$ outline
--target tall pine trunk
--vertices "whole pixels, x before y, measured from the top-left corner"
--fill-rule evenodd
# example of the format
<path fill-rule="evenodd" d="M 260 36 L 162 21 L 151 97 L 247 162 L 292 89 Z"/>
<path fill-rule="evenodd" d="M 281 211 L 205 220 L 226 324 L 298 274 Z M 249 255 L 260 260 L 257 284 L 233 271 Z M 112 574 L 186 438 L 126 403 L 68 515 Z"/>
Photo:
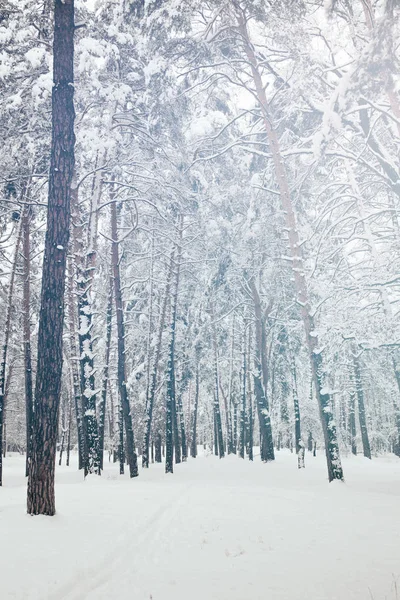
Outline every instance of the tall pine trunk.
<path fill-rule="evenodd" d="M 166 473 L 173 473 L 173 451 L 175 446 L 175 462 L 180 462 L 180 446 L 177 423 L 176 398 L 175 363 L 176 324 L 177 310 L 177 303 L 179 284 L 181 249 L 181 228 L 180 231 L 180 237 L 176 254 L 175 267 L 175 277 L 174 288 L 171 303 L 171 314 L 170 337 L 168 353 L 167 376 L 166 416 L 166 464 L 165 469 Z"/>
<path fill-rule="evenodd" d="M 191 457 L 196 458 L 197 456 L 197 417 L 198 413 L 199 391 L 199 360 L 196 356 L 196 362 L 195 385 L 195 394 L 193 412 L 192 422 L 191 441 L 190 451 Z"/>
<path fill-rule="evenodd" d="M 11 270 L 10 282 L 7 297 L 6 318 L 4 334 L 3 350 L 0 367 L 0 449 L 3 449 L 3 429 L 5 422 L 6 385 L 6 379 L 7 363 L 11 330 L 11 322 L 13 307 L 13 294 L 19 253 L 19 249 L 22 233 L 22 224 L 20 221 L 17 231 L 16 242 Z M 2 474 L 3 466 L 3 452 L 0 452 L 0 487 L 3 482 Z"/>
<path fill-rule="evenodd" d="M 291 263 L 297 298 L 304 326 L 306 342 L 310 358 L 316 394 L 319 406 L 320 417 L 324 436 L 328 475 L 329 481 L 336 479 L 343 479 L 343 472 L 340 457 L 335 422 L 329 394 L 323 390 L 324 372 L 322 356 L 315 330 L 305 277 L 305 269 L 301 253 L 301 248 L 295 215 L 292 203 L 284 160 L 281 154 L 278 136 L 273 126 L 266 95 L 265 87 L 262 81 L 255 52 L 249 36 L 245 12 L 240 6 L 236 4 L 236 11 L 239 30 L 241 34 L 255 89 L 255 93 L 261 109 L 263 122 L 269 145 L 277 183 L 289 238 L 289 247 L 292 259 Z"/>
<path fill-rule="evenodd" d="M 26 477 L 29 473 L 29 464 L 31 459 L 32 449 L 32 444 L 33 404 L 33 391 L 32 368 L 31 343 L 30 306 L 30 232 L 31 208 L 25 205 L 23 212 L 22 219 L 23 241 L 23 321 L 24 355 L 25 389 L 26 419 Z"/>
<path fill-rule="evenodd" d="M 32 455 L 28 479 L 27 512 L 32 514 L 55 515 L 55 496 L 54 483 L 57 433 L 63 360 L 62 350 L 63 344 L 64 300 L 67 248 L 69 235 L 71 187 L 74 169 L 74 105 L 73 101 L 74 87 L 73 69 L 74 47 L 74 0 L 55 0 L 54 19 L 52 111 L 52 134 L 46 233 L 43 267 L 38 339 L 38 349 L 33 428 Z"/>
<path fill-rule="evenodd" d="M 110 275 L 109 283 L 109 287 L 107 304 L 106 323 L 106 340 L 105 359 L 103 371 L 101 398 L 99 409 L 98 432 L 99 430 L 99 461 L 101 470 L 103 469 L 104 455 L 104 445 L 105 423 L 109 374 L 110 351 L 111 347 L 112 321 L 113 288 L 113 277 Z"/>
<path fill-rule="evenodd" d="M 268 372 L 266 360 L 266 340 L 265 323 L 266 315 L 263 315 L 260 297 L 253 277 L 248 281 L 252 296 L 254 305 L 256 342 L 255 346 L 254 361 L 254 383 L 261 438 L 261 447 L 260 451 L 261 459 L 265 462 L 275 460 L 272 429 L 271 423 L 269 402 L 267 396 Z"/>
<path fill-rule="evenodd" d="M 114 289 L 117 329 L 118 367 L 118 384 L 124 424 L 125 424 L 126 446 L 126 453 L 131 478 L 138 476 L 137 453 L 136 455 L 131 409 L 128 395 L 127 384 L 125 342 L 125 333 L 123 303 L 120 271 L 117 211 L 116 201 L 111 202 L 111 224 L 112 246 L 112 262 L 114 282 Z"/>
<path fill-rule="evenodd" d="M 154 357 L 153 365 L 149 380 L 149 389 L 147 394 L 146 403 L 145 430 L 142 453 L 142 466 L 147 468 L 149 463 L 149 451 L 151 431 L 155 398 L 158 375 L 158 369 L 161 356 L 163 331 L 164 331 L 168 301 L 170 293 L 174 261 L 174 251 L 172 251 L 162 306 L 158 331 L 157 342 Z"/>
<path fill-rule="evenodd" d="M 364 456 L 371 459 L 371 453 L 365 409 L 365 405 L 364 392 L 362 383 L 361 368 L 359 359 L 357 355 L 353 353 L 353 359 L 355 379 L 356 395 L 357 393 L 359 419 L 361 436 Z"/>

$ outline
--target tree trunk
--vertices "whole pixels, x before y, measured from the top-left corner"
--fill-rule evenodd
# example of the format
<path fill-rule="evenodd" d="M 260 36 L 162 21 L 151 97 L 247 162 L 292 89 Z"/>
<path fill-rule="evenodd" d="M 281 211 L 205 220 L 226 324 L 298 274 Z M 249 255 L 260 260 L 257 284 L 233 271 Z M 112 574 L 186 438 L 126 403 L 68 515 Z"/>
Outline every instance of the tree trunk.
<path fill-rule="evenodd" d="M 19 254 L 19 248 L 23 229 L 21 221 L 18 226 L 16 242 L 11 270 L 10 282 L 7 297 L 6 318 L 4 336 L 2 359 L 0 367 L 0 448 L 3 449 L 3 428 L 5 421 L 4 415 L 5 411 L 5 397 L 7 361 L 8 356 L 10 333 L 11 335 L 11 320 L 13 308 L 12 302 L 16 271 Z M 0 487 L 2 484 L 2 463 L 3 453 L 0 451 Z"/>
<path fill-rule="evenodd" d="M 246 328 L 244 323 L 243 341 L 242 358 L 242 371 L 241 376 L 242 382 L 241 401 L 240 412 L 239 453 L 240 458 L 244 458 L 245 447 L 246 439 L 246 386 L 247 372 L 246 349 Z"/>
<path fill-rule="evenodd" d="M 199 362 L 197 358 L 195 381 L 195 397 L 194 402 L 192 423 L 191 442 L 191 449 L 190 451 L 191 457 L 196 458 L 197 456 L 197 416 L 198 412 L 199 392 Z"/>
<path fill-rule="evenodd" d="M 32 451 L 32 438 L 33 432 L 32 428 L 33 418 L 33 391 L 32 368 L 31 343 L 30 308 L 30 222 L 32 215 L 30 206 L 25 206 L 22 215 L 23 245 L 23 325 L 24 347 L 25 396 L 26 412 L 26 477 L 29 473 L 29 467 Z"/>
<path fill-rule="evenodd" d="M 78 367 L 79 361 L 76 339 L 76 317 L 75 312 L 73 262 L 70 257 L 68 267 L 68 279 L 67 283 L 68 287 L 67 297 L 68 309 L 69 333 L 69 341 L 70 359 L 69 363 L 71 376 L 71 380 L 74 397 L 74 402 L 76 422 L 78 447 L 78 468 L 81 469 L 84 467 L 84 462 L 85 450 L 84 452 L 85 439 L 83 427 L 80 379 Z"/>
<path fill-rule="evenodd" d="M 215 321 L 215 314 L 213 301 L 211 301 L 212 336 L 214 356 L 214 415 L 216 427 L 216 433 L 218 441 L 218 451 L 219 457 L 223 458 L 225 454 L 224 449 L 224 441 L 223 437 L 221 413 L 219 397 L 219 364 L 217 336 Z"/>
<path fill-rule="evenodd" d="M 349 404 L 349 432 L 351 447 L 352 454 L 357 455 L 356 432 L 356 426 L 355 403 L 355 399 L 356 395 L 355 391 L 353 387 L 353 378 L 350 373 L 350 381 Z"/>
<path fill-rule="evenodd" d="M 297 378 L 295 358 L 293 354 L 291 357 L 292 363 L 291 369 L 292 373 L 292 384 L 293 396 L 294 408 L 295 430 L 295 446 L 296 452 L 298 459 L 298 468 L 305 468 L 305 463 L 304 458 L 305 446 L 302 440 L 301 435 L 301 422 L 297 388 Z"/>
<path fill-rule="evenodd" d="M 324 371 L 322 357 L 318 345 L 318 338 L 315 334 L 315 329 L 308 294 L 305 276 L 305 270 L 301 253 L 301 247 L 297 229 L 297 225 L 290 194 L 287 176 L 277 134 L 273 127 L 264 85 L 263 84 L 253 46 L 250 41 L 245 15 L 242 9 L 237 5 L 237 17 L 239 29 L 243 39 L 245 52 L 249 63 L 258 101 L 261 109 L 264 126 L 268 140 L 273 163 L 288 234 L 293 276 L 297 293 L 297 301 L 300 307 L 305 331 L 306 341 L 310 357 L 313 376 L 319 408 L 325 443 L 325 448 L 329 481 L 336 479 L 343 479 L 343 472 L 341 464 L 334 417 L 329 394 L 323 391 Z"/>
<path fill-rule="evenodd" d="M 101 400 L 99 410 L 99 419 L 98 423 L 99 435 L 99 457 L 100 469 L 103 470 L 104 454 L 104 444 L 105 422 L 108 382 L 109 374 L 109 367 L 111 343 L 112 325 L 112 315 L 113 293 L 113 277 L 110 275 L 108 297 L 106 319 L 106 340 L 105 359 L 103 373 L 101 396 Z"/>
<path fill-rule="evenodd" d="M 119 433 L 118 456 L 119 460 L 120 474 L 124 474 L 125 453 L 124 450 L 124 421 L 122 405 L 120 400 L 119 409 L 118 429 Z"/>
<path fill-rule="evenodd" d="M 173 272 L 174 258 L 174 250 L 171 255 L 163 301 L 160 318 L 157 341 L 154 358 L 153 367 L 149 380 L 149 387 L 146 400 L 145 432 L 142 453 L 142 467 L 148 468 L 148 458 L 152 421 L 157 383 L 158 373 L 158 368 L 161 356 L 162 346 L 162 338 L 165 325 L 166 315 L 171 286 Z"/>
<path fill-rule="evenodd" d="M 257 412 L 259 421 L 261 436 L 261 460 L 267 462 L 275 459 L 269 404 L 267 396 L 268 374 L 266 359 L 266 344 L 265 317 L 262 313 L 260 297 L 253 277 L 248 281 L 252 296 L 254 305 L 256 341 L 254 365 L 254 382 L 257 405 Z"/>
<path fill-rule="evenodd" d="M 54 19 L 52 112 L 52 135 L 46 234 L 43 268 L 38 340 L 38 350 L 33 429 L 32 458 L 29 471 L 27 503 L 27 513 L 32 514 L 55 515 L 55 502 L 54 483 L 57 433 L 63 358 L 62 352 L 63 340 L 64 301 L 66 262 L 69 235 L 71 187 L 74 169 L 74 111 L 73 96 L 74 90 L 73 67 L 74 45 L 74 0 L 55 0 Z"/>
<path fill-rule="evenodd" d="M 364 456 L 371 459 L 371 452 L 366 418 L 364 396 L 361 373 L 361 369 L 359 359 L 356 355 L 353 355 L 354 370 L 355 378 L 355 383 L 358 402 L 358 408 L 360 428 Z"/>
<path fill-rule="evenodd" d="M 155 462 L 157 463 L 161 463 L 162 461 L 162 437 L 160 433 L 159 432 L 156 436 L 155 445 Z"/>
<path fill-rule="evenodd" d="M 177 423 L 176 398 L 175 365 L 176 318 L 177 314 L 177 303 L 180 273 L 181 246 L 182 226 L 182 222 L 179 231 L 179 240 L 176 255 L 175 285 L 171 303 L 171 315 L 170 336 L 167 371 L 167 386 L 166 409 L 166 464 L 165 469 L 167 473 L 173 473 L 173 447 L 175 447 L 175 463 L 180 462 L 180 447 Z"/>
<path fill-rule="evenodd" d="M 120 274 L 119 251 L 117 219 L 117 210 L 116 201 L 111 202 L 111 222 L 112 246 L 112 264 L 113 268 L 117 332 L 118 362 L 118 383 L 119 391 L 123 413 L 123 418 L 125 426 L 126 442 L 126 454 L 129 466 L 130 477 L 134 477 L 138 476 L 137 456 L 135 449 L 134 435 L 131 410 L 128 396 L 128 392 L 126 383 L 125 338 L 125 333 L 122 292 Z"/>

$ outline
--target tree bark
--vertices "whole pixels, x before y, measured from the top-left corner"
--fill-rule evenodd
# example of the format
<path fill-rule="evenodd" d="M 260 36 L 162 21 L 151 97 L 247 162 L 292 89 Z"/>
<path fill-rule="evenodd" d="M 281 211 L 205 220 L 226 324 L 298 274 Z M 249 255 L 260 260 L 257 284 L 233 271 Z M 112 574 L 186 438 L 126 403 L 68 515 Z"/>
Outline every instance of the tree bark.
<path fill-rule="evenodd" d="M 281 154 L 278 137 L 272 123 L 265 91 L 253 46 L 250 41 L 245 14 L 238 4 L 236 6 L 237 21 L 244 45 L 244 49 L 249 63 L 255 88 L 255 92 L 261 109 L 263 122 L 270 148 L 282 206 L 288 232 L 289 244 L 292 260 L 292 269 L 297 295 L 296 299 L 300 307 L 311 364 L 325 443 L 325 448 L 329 481 L 336 479 L 343 479 L 343 472 L 340 457 L 335 423 L 332 411 L 330 395 L 323 390 L 324 369 L 321 352 L 319 348 L 310 305 L 305 277 L 305 273 L 295 215 L 291 199 L 287 175 L 283 158 Z"/>
<path fill-rule="evenodd" d="M 29 467 L 32 451 L 32 438 L 33 432 L 32 428 L 33 418 L 33 390 L 32 367 L 31 344 L 30 303 L 30 222 L 32 215 L 30 206 L 25 206 L 22 215 L 23 245 L 23 318 L 24 356 L 25 388 L 26 422 L 26 477 L 29 473 Z"/>
<path fill-rule="evenodd" d="M 114 289 L 117 329 L 118 363 L 118 385 L 123 414 L 123 418 L 125 426 L 126 444 L 126 454 L 129 467 L 130 477 L 138 477 L 137 455 L 135 449 L 134 435 L 131 410 L 126 382 L 126 372 L 125 333 L 123 303 L 120 272 L 118 232 L 117 221 L 117 210 L 116 201 L 111 202 L 111 223 L 112 245 L 112 260 L 114 283 Z"/>
<path fill-rule="evenodd" d="M 253 276 L 248 282 L 251 292 L 254 304 L 256 343 L 254 365 L 255 370 L 253 375 L 257 405 L 257 411 L 261 435 L 261 459 L 266 462 L 275 460 L 272 429 L 271 425 L 270 410 L 267 394 L 268 376 L 268 369 L 266 359 L 266 344 L 265 317 L 262 313 L 260 297 Z"/>
<path fill-rule="evenodd" d="M 152 422 L 156 391 L 158 374 L 158 368 L 161 356 L 163 331 L 164 331 L 168 301 L 170 293 L 173 272 L 174 256 L 174 250 L 171 255 L 163 301 L 160 318 L 156 348 L 154 358 L 153 367 L 149 381 L 149 388 L 146 401 L 145 432 L 142 453 L 142 467 L 147 468 L 149 463 L 148 457 Z"/>
<path fill-rule="evenodd" d="M 52 134 L 46 235 L 43 267 L 38 339 L 38 350 L 33 429 L 32 458 L 29 471 L 27 503 L 27 513 L 32 514 L 55 515 L 55 501 L 54 484 L 57 432 L 63 359 L 62 351 L 63 343 L 64 299 L 67 249 L 69 236 L 71 187 L 74 169 L 74 105 L 73 101 L 74 87 L 73 68 L 74 46 L 74 0 L 55 0 L 54 21 L 52 110 Z"/>
<path fill-rule="evenodd" d="M 102 381 L 101 400 L 99 410 L 99 419 L 98 423 L 99 437 L 99 457 L 100 469 L 103 470 L 104 454 L 104 444 L 105 422 L 107 395 L 109 372 L 109 368 L 111 344 L 112 324 L 113 285 L 113 277 L 110 275 L 106 319 L 106 341 L 105 358 Z"/>
<path fill-rule="evenodd" d="M 363 453 L 365 457 L 371 459 L 371 452 L 367 424 L 365 408 L 363 385 L 362 384 L 361 370 L 359 358 L 354 354 L 353 359 L 355 379 L 356 392 L 358 401 L 358 408 L 360 428 L 363 449 Z"/>

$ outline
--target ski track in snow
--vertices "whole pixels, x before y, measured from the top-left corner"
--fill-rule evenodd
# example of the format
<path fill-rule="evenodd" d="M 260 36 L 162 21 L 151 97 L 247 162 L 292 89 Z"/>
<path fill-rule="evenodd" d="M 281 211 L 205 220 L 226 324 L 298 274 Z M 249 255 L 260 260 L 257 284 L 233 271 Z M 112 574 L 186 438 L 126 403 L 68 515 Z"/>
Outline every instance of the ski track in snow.
<path fill-rule="evenodd" d="M 103 477 L 90 477 L 84 482 L 74 466 L 57 468 L 57 517 L 32 517 L 25 515 L 24 457 L 12 457 L 5 460 L 4 486 L 0 491 L 0 526 L 5 542 L 0 546 L 1 600 L 198 600 L 377 600 L 396 600 L 396 583 L 400 588 L 400 461 L 392 457 L 375 459 L 371 462 L 360 457 L 344 459 L 346 483 L 327 484 L 323 455 L 314 459 L 307 455 L 307 469 L 298 472 L 294 454 L 280 452 L 275 464 L 250 463 L 233 457 L 220 460 L 212 456 L 203 456 L 176 467 L 173 475 L 164 475 L 164 465 L 153 465 L 136 479 L 118 475 L 118 465 L 107 465 Z"/>

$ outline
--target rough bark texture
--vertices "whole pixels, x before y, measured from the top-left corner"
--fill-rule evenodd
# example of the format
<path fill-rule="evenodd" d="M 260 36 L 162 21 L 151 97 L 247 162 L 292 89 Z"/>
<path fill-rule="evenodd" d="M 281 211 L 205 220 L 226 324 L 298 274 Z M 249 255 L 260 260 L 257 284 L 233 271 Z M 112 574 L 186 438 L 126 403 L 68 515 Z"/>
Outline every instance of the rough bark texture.
<path fill-rule="evenodd" d="M 33 420 L 33 393 L 32 370 L 31 343 L 30 306 L 30 230 L 31 210 L 29 206 L 26 206 L 23 211 L 22 219 L 23 239 L 23 329 L 24 351 L 25 392 L 26 416 L 26 477 L 29 473 L 29 464 L 31 459 L 32 449 L 32 436 L 33 432 L 32 428 Z"/>
<path fill-rule="evenodd" d="M 54 23 L 52 113 L 52 135 L 46 234 L 43 268 L 38 340 L 38 352 L 35 397 L 35 409 L 33 427 L 32 458 L 29 471 L 27 503 L 28 514 L 55 515 L 55 497 L 54 482 L 57 432 L 63 357 L 62 352 L 63 340 L 64 302 L 66 259 L 69 235 L 71 186 L 74 168 L 74 105 L 73 101 L 74 11 L 74 0 L 55 0 Z"/>
<path fill-rule="evenodd" d="M 179 245 L 177 255 L 175 277 L 175 287 L 171 302 L 171 315 L 170 336 L 168 356 L 167 375 L 166 417 L 166 464 L 165 469 L 166 473 L 173 473 L 173 450 L 175 445 L 175 462 L 180 462 L 180 447 L 177 424 L 176 413 L 176 393 L 175 370 L 175 347 L 176 327 L 177 305 L 177 300 L 179 284 L 180 247 Z"/>
<path fill-rule="evenodd" d="M 117 330 L 118 364 L 118 382 L 120 398 L 125 426 L 126 444 L 126 452 L 129 468 L 130 477 L 134 477 L 138 476 L 137 455 L 135 449 L 133 426 L 132 417 L 126 382 L 125 339 L 125 332 L 122 291 L 120 274 L 117 217 L 117 207 L 115 201 L 111 203 L 111 222 L 112 246 L 112 260 L 114 283 L 114 290 L 116 314 Z"/>
<path fill-rule="evenodd" d="M 83 427 L 80 380 L 78 366 L 78 357 L 77 344 L 75 307 L 74 294 L 74 286 L 73 265 L 72 260 L 70 257 L 68 268 L 68 279 L 67 283 L 68 287 L 67 297 L 68 309 L 69 335 L 69 344 L 70 358 L 69 362 L 73 393 L 74 393 L 74 404 L 76 421 L 78 445 L 78 467 L 82 470 L 84 463 L 84 447 L 85 441 Z"/>
<path fill-rule="evenodd" d="M 365 408 L 364 396 L 364 392 L 362 383 L 361 368 L 358 356 L 353 356 L 354 365 L 355 381 L 356 391 L 358 402 L 358 408 L 360 428 L 363 450 L 364 456 L 371 459 L 371 452 L 368 431 Z"/>
<path fill-rule="evenodd" d="M 255 363 L 254 382 L 257 406 L 257 410 L 261 435 L 261 459 L 264 461 L 270 461 L 275 460 L 275 458 L 269 404 L 267 396 L 268 371 L 266 359 L 266 344 L 265 317 L 262 313 L 260 297 L 253 277 L 249 281 L 249 285 L 252 295 L 254 305 L 256 342 L 255 347 Z"/>
<path fill-rule="evenodd" d="M 106 341 L 105 360 L 104 364 L 102 385 L 100 406 L 99 407 L 99 419 L 98 423 L 99 439 L 99 457 L 100 469 L 103 470 L 104 450 L 104 442 L 105 420 L 109 371 L 109 367 L 111 343 L 112 323 L 113 286 L 113 277 L 110 277 L 106 319 Z"/>

